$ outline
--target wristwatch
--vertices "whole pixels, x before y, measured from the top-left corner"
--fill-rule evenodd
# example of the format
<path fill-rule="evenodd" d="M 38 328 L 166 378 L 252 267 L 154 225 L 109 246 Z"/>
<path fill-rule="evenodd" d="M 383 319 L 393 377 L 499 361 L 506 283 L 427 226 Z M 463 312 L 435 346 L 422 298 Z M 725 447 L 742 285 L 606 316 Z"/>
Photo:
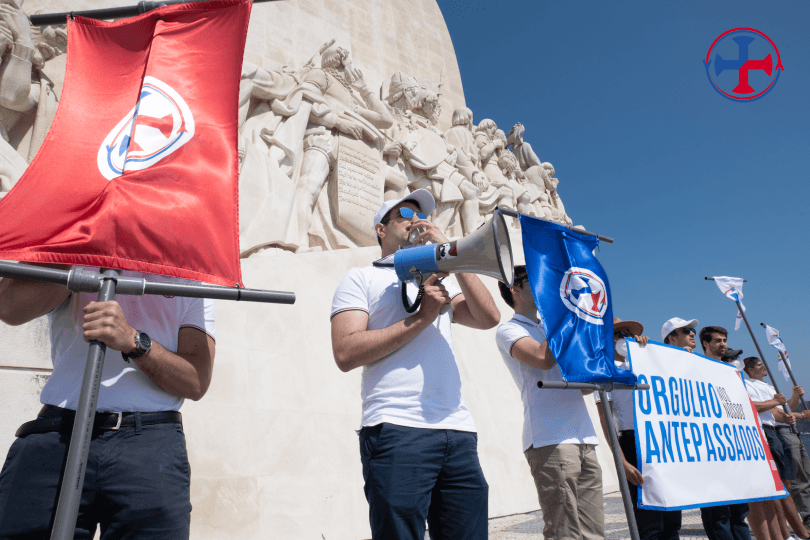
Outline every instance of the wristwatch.
<path fill-rule="evenodd" d="M 151 338 L 144 332 L 136 330 L 136 334 L 135 338 L 136 346 L 134 350 L 129 353 L 122 352 L 121 354 L 124 360 L 129 363 L 131 359 L 137 359 L 150 351 L 152 344 Z"/>

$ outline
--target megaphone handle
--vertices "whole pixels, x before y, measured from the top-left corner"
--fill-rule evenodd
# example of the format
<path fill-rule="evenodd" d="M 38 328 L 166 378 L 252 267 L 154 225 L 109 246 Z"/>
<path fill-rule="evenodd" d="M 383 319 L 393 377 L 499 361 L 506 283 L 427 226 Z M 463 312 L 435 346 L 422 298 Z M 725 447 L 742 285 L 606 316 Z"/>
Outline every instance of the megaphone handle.
<path fill-rule="evenodd" d="M 446 304 L 441 308 L 440 313 L 441 315 L 446 314 L 449 310 L 451 308 L 451 304 Z"/>

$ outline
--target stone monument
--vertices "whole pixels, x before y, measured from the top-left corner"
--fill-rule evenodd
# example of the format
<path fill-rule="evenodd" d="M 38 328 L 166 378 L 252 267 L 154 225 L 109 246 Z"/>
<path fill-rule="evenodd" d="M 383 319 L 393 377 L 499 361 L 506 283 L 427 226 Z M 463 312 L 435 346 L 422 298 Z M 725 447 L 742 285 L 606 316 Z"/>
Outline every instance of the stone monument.
<path fill-rule="evenodd" d="M 472 233 L 499 206 L 569 225 L 552 166 L 541 161 L 523 137 L 523 126 L 517 123 L 506 136 L 493 120 L 473 121 L 473 113 L 466 106 L 452 42 L 435 0 L 293 0 L 254 5 L 246 46 L 239 100 L 240 236 L 244 282 L 248 287 L 295 291 L 295 306 L 217 303 L 217 352 L 212 385 L 203 400 L 182 407 L 192 470 L 192 539 L 370 538 L 356 433 L 360 426 L 359 370 L 342 374 L 332 359 L 328 313 L 333 293 L 348 267 L 369 265 L 379 254 L 371 222 L 382 201 L 418 188 L 429 189 L 438 202 L 432 218 L 451 237 Z M 65 27 L 30 28 L 24 14 L 132 5 L 132 0 L 10 0 L 0 16 L 0 127 L 0 196 L 14 186 L 41 144 L 53 118 L 65 75 Z M 520 396 L 496 348 L 494 333 L 454 327 L 464 398 L 478 425 L 481 463 L 490 486 L 490 517 L 537 510 L 539 503 L 521 447 L 522 407 Z M 18 425 L 37 414 L 39 392 L 51 369 L 46 319 L 41 318 L 15 329 L 0 324 L 3 353 L 0 359 L 0 450 L 5 454 Z M 607 491 L 618 484 L 607 444 L 598 449 Z M 505 316 L 511 312 L 500 299 L 495 280 L 483 278 Z M 517 230 L 511 237 L 518 264 L 523 260 Z"/>

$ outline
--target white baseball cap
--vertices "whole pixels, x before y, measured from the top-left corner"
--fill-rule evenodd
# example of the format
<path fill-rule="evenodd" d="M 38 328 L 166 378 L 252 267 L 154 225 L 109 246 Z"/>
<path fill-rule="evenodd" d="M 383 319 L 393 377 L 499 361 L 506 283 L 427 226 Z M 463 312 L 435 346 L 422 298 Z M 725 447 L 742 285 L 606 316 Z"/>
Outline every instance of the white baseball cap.
<path fill-rule="evenodd" d="M 403 198 L 394 200 L 385 201 L 375 216 L 373 224 L 375 226 L 380 223 L 383 217 L 395 206 L 405 201 L 414 201 L 420 209 L 420 213 L 429 216 L 433 211 L 435 207 L 435 199 L 426 189 L 417 189 Z"/>
<path fill-rule="evenodd" d="M 673 331 L 679 328 L 687 327 L 691 328 L 695 328 L 699 325 L 698 320 L 694 319 L 688 321 L 677 317 L 672 318 L 665 322 L 662 328 L 662 340 Z"/>

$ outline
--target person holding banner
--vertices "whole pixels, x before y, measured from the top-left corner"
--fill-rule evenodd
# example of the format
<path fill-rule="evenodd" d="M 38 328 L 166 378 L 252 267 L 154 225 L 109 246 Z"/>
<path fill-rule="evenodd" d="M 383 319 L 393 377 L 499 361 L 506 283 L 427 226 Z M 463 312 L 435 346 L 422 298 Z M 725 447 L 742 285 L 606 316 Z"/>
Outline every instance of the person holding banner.
<path fill-rule="evenodd" d="M 607 392 L 615 420 L 627 481 L 635 486 L 644 484 L 644 479 L 637 467 L 637 459 L 634 414 L 634 400 L 633 393 L 629 391 Z M 651 510 L 638 507 L 638 489 L 630 489 L 640 540 L 678 540 L 682 521 L 682 514 L 681 510 L 671 511 Z M 619 368 L 630 369 L 627 359 L 627 343 L 624 337 L 631 337 L 643 348 L 650 339 L 646 336 L 642 336 L 644 326 L 639 322 L 630 320 L 624 321 L 614 317 L 615 362 Z M 608 428 L 602 407 L 598 407 L 603 433 L 608 438 L 608 429 L 613 429 L 613 425 Z M 595 396 L 597 403 L 601 401 L 598 392 Z"/>
<path fill-rule="evenodd" d="M 789 409 L 797 407 L 801 395 L 798 391 L 801 387 L 795 387 L 792 396 L 788 401 L 783 394 L 777 394 L 772 386 L 763 381 L 768 372 L 762 361 L 756 357 L 749 357 L 744 360 L 744 370 L 749 377 L 746 388 L 757 411 L 780 478 L 790 491 L 792 481 L 796 479 L 794 463 L 789 444 L 777 427 L 777 423 L 786 427 L 795 425 L 796 419 L 793 415 L 785 412 L 780 406 L 787 404 Z M 810 538 L 810 534 L 802 522 L 792 498 L 781 498 L 781 504 L 776 506 L 781 526 L 786 518 L 791 527 L 799 538 Z"/>
<path fill-rule="evenodd" d="M 663 343 L 682 348 L 691 353 L 694 349 L 696 345 L 695 338 L 698 320 L 694 319 L 689 321 L 675 317 L 665 322 L 662 328 L 662 337 Z"/>
<path fill-rule="evenodd" d="M 373 539 L 424 539 L 426 519 L 433 539 L 487 539 L 488 530 L 488 486 L 478 460 L 476 425 L 461 397 L 461 379 L 453 349 L 450 322 L 480 329 L 493 328 L 501 317 L 492 297 L 476 275 L 457 273 L 459 288 L 439 281 L 447 274 L 433 274 L 424 281 L 419 308 L 410 316 L 403 305 L 401 288 L 405 286 L 411 304 L 417 299 L 417 289 L 400 282 L 393 267 L 371 266 L 351 269 L 339 284 L 334 296 L 331 317 L 332 343 L 335 362 L 344 373 L 361 366 L 363 408 L 360 434 L 360 450 Z M 401 199 L 385 201 L 373 220 L 384 258 L 413 243 L 448 242 L 439 228 L 425 218 L 435 209 L 435 200 L 429 192 L 420 188 Z M 415 241 L 408 239 L 412 231 L 421 231 Z"/>
<path fill-rule="evenodd" d="M 750 538 L 750 529 L 745 520 L 750 511 L 748 503 L 737 503 L 739 504 L 713 506 L 701 508 L 701 516 L 704 527 L 710 537 L 714 534 L 719 538 L 727 538 L 731 537 Z M 706 356 L 712 359 L 725 362 L 724 357 L 728 351 L 727 340 L 728 331 L 724 328 L 717 326 L 706 326 L 700 330 L 699 335 L 700 344 Z"/>
<path fill-rule="evenodd" d="M 46 537 L 53 518 L 87 355 L 87 340 L 104 342 L 108 350 L 103 372 L 75 536 L 90 539 L 100 524 L 102 538 L 122 537 L 179 539 L 189 537 L 190 513 L 190 473 L 179 407 L 185 399 L 202 399 L 211 381 L 215 350 L 213 301 L 193 298 L 153 296 L 122 296 L 116 301 L 97 303 L 97 293 L 71 293 L 65 286 L 1 278 L 0 283 L 0 321 L 16 326 L 46 314 L 49 320 L 53 371 L 39 397 L 44 405 L 36 420 L 24 423 L 17 432 L 0 475 L 0 538 Z M 161 276 L 124 271 L 125 276 L 143 277 L 156 281 L 170 281 Z"/>
<path fill-rule="evenodd" d="M 510 287 L 498 282 L 502 298 L 516 312 L 511 320 L 499 326 L 496 335 L 499 350 L 520 391 L 524 406 L 523 448 L 536 486 L 545 524 L 544 537 L 550 539 L 566 538 L 604 539 L 604 513 L 601 470 L 594 449 L 598 441 L 582 393 L 571 390 L 538 389 L 536 381 L 563 381 L 562 374 L 548 345 L 543 327 L 529 283 L 526 266 L 515 266 L 514 285 Z"/>

